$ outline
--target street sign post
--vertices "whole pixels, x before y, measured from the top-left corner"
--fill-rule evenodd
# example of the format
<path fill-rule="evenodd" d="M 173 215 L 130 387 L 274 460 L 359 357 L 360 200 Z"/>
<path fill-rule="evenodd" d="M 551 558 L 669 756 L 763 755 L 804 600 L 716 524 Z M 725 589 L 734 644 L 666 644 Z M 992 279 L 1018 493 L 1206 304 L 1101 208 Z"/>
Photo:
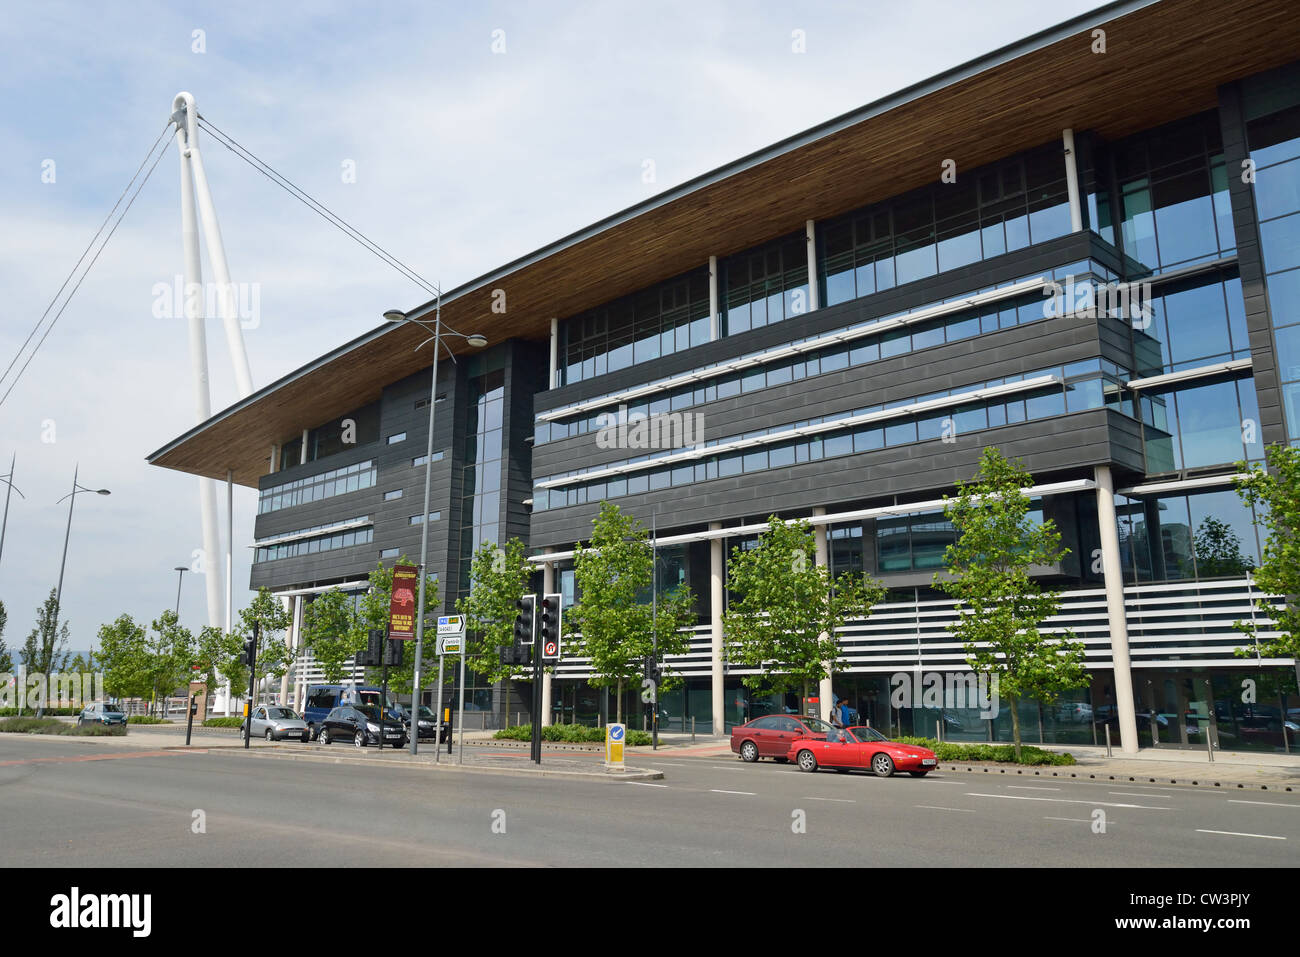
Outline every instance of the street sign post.
<path fill-rule="evenodd" d="M 615 723 L 606 726 L 605 752 L 605 760 L 604 765 L 607 770 L 619 772 L 625 771 L 624 756 L 624 751 L 626 732 L 626 725 Z"/>

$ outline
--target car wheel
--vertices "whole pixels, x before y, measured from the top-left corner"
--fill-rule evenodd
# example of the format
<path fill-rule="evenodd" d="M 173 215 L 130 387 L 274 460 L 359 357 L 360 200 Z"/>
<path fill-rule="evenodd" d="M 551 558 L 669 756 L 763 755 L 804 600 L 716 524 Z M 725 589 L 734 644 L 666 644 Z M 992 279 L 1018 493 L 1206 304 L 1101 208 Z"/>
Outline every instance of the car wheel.
<path fill-rule="evenodd" d="M 310 739 L 310 732 L 305 730 L 302 734 L 301 739 L 302 743 L 309 743 Z"/>
<path fill-rule="evenodd" d="M 740 753 L 742 760 L 748 763 L 755 762 L 760 758 L 756 744 L 752 741 L 746 741 L 741 745 Z"/>
<path fill-rule="evenodd" d="M 360 749 L 364 747 L 366 742 L 366 737 L 364 732 L 358 730 L 355 734 L 353 739 L 354 747 Z"/>
<path fill-rule="evenodd" d="M 872 757 L 871 767 L 876 776 L 883 777 L 889 777 L 893 775 L 894 771 L 894 763 L 889 755 L 884 753 L 879 753 Z"/>
<path fill-rule="evenodd" d="M 265 733 L 265 737 L 268 742 L 274 742 L 274 735 L 272 729 L 268 728 Z"/>
<path fill-rule="evenodd" d="M 329 731 L 327 728 L 322 728 L 319 733 L 318 738 L 320 743 L 327 746 L 331 743 L 331 739 Z"/>
<path fill-rule="evenodd" d="M 84 722 L 83 718 L 79 714 L 76 724 L 78 728 L 84 726 Z"/>
<path fill-rule="evenodd" d="M 816 758 L 811 750 L 802 750 L 798 753 L 797 762 L 800 770 L 807 772 L 812 772 L 816 771 L 818 766 Z"/>
<path fill-rule="evenodd" d="M 913 777 L 922 778 L 928 774 L 928 771 L 911 771 L 907 773 Z"/>

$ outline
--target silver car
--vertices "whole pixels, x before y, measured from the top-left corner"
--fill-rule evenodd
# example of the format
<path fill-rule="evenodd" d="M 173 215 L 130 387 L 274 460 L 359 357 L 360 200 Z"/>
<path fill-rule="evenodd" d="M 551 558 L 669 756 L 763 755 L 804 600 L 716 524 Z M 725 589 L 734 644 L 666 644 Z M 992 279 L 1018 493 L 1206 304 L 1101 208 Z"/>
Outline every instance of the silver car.
<path fill-rule="evenodd" d="M 310 739 L 310 732 L 306 722 L 290 708 L 277 705 L 256 706 L 252 711 L 251 732 L 254 737 L 264 737 L 268 741 L 277 741 L 291 739 L 307 743 Z"/>

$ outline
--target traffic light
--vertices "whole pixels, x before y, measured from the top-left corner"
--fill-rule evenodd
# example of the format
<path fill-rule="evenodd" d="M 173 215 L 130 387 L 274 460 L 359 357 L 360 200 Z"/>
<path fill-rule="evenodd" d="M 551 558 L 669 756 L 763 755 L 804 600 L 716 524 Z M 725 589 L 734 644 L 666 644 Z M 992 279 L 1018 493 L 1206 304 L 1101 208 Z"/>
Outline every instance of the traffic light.
<path fill-rule="evenodd" d="M 657 688 L 661 681 L 662 675 L 662 666 L 654 655 L 646 655 L 644 661 L 644 677 L 653 682 Z"/>
<path fill-rule="evenodd" d="M 401 639 L 388 639 L 384 644 L 384 654 L 381 664 L 391 666 L 401 666 L 403 659 L 405 642 Z"/>
<path fill-rule="evenodd" d="M 530 655 L 526 648 L 515 646 L 501 646 L 499 650 L 500 663 L 504 666 L 519 667 L 527 665 L 530 659 Z"/>
<path fill-rule="evenodd" d="M 541 602 L 542 608 L 540 616 L 540 636 L 543 660 L 558 660 L 561 655 L 561 595 L 557 593 L 543 594 Z"/>
<path fill-rule="evenodd" d="M 255 665 L 257 643 L 255 638 L 249 637 L 243 642 L 243 652 L 240 660 L 247 666 L 252 667 Z"/>
<path fill-rule="evenodd" d="M 534 643 L 535 629 L 535 611 L 536 595 L 529 594 L 521 597 L 517 602 L 517 613 L 514 631 L 514 643 L 515 647 L 530 646 Z"/>
<path fill-rule="evenodd" d="M 361 666 L 376 667 L 382 664 L 384 638 L 385 634 L 384 629 L 370 629 L 368 633 L 367 646 L 358 651 L 354 663 Z"/>

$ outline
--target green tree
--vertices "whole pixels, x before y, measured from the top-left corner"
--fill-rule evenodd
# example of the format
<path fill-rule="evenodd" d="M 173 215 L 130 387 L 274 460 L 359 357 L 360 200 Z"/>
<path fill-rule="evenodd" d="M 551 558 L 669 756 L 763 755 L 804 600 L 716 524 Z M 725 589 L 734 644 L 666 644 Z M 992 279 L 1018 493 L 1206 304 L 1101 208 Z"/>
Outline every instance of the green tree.
<path fill-rule="evenodd" d="M 4 633 L 7 623 L 7 612 L 2 601 L 0 601 L 0 674 L 7 673 L 12 673 L 14 669 L 11 655 L 4 641 Z"/>
<path fill-rule="evenodd" d="M 303 614 L 303 645 L 309 650 L 328 682 L 340 682 L 350 673 L 346 663 L 365 647 L 367 635 L 359 628 L 353 597 L 337 589 L 332 589 L 315 597 L 306 607 Z"/>
<path fill-rule="evenodd" d="M 292 625 L 292 616 L 282 603 L 266 589 L 262 587 L 247 608 L 239 610 L 237 626 L 225 637 L 225 669 L 223 673 L 231 683 L 232 690 L 237 694 L 243 694 L 248 686 L 249 676 L 248 666 L 242 662 L 243 642 L 254 636 L 255 626 L 259 637 L 255 663 L 255 689 L 259 689 L 267 679 L 278 679 L 286 673 L 293 660 L 292 652 L 285 646 L 284 635 Z"/>
<path fill-rule="evenodd" d="M 1197 573 L 1199 577 L 1223 577 L 1244 575 L 1255 567 L 1254 559 L 1241 553 L 1241 539 L 1227 523 L 1213 516 L 1207 516 L 1197 528 L 1194 537 L 1194 547 Z"/>
<path fill-rule="evenodd" d="M 466 618 L 468 634 L 467 666 L 489 683 L 510 679 L 516 668 L 501 664 L 499 649 L 512 647 L 519 600 L 528 589 L 533 569 L 526 557 L 526 546 L 519 538 L 510 538 L 502 548 L 490 542 L 484 542 L 474 554 L 472 560 L 470 593 L 457 600 L 456 611 Z"/>
<path fill-rule="evenodd" d="M 218 671 L 227 654 L 225 636 L 220 628 L 210 625 L 205 625 L 200 630 L 195 640 L 194 661 L 200 668 L 199 674 L 191 674 L 191 680 L 202 680 L 206 685 L 210 693 L 214 693 L 220 683 L 218 679 Z"/>
<path fill-rule="evenodd" d="M 996 447 L 988 447 L 981 456 L 979 472 L 973 482 L 959 483 L 957 497 L 944 496 L 944 513 L 956 530 L 958 540 L 944 552 L 948 577 L 937 573 L 934 585 L 956 599 L 957 620 L 952 633 L 963 643 L 970 668 L 995 680 L 996 693 L 1010 702 L 1016 761 L 1022 757 L 1018 701 L 1029 696 L 1050 704 L 1064 691 L 1087 684 L 1083 643 L 1074 640 L 1072 631 L 1056 635 L 1039 630 L 1043 621 L 1057 612 L 1061 600 L 1057 592 L 1043 590 L 1029 575 L 1030 566 L 1056 564 L 1069 552 L 1060 546 L 1060 535 L 1051 519 L 1038 524 L 1029 515 L 1030 502 L 1023 490 L 1033 486 L 1033 478 L 1016 462 L 1008 462 Z"/>
<path fill-rule="evenodd" d="M 623 686 L 642 679 L 644 664 L 657 636 L 659 660 L 689 651 L 689 635 L 678 630 L 692 622 L 694 598 L 688 586 L 681 585 L 658 595 L 652 607 L 653 550 L 645 527 L 632 516 L 623 514 L 618 506 L 602 501 L 588 545 L 574 548 L 574 571 L 579 600 L 564 616 L 565 638 L 575 655 L 590 658 L 593 675 L 589 682 L 594 686 L 617 687 L 617 722 L 623 719 Z M 665 670 L 663 687 L 670 687 L 675 677 Z"/>
<path fill-rule="evenodd" d="M 56 620 L 61 611 L 57 606 L 56 589 L 52 588 L 47 598 L 38 609 L 35 625 L 25 642 L 20 657 L 28 672 L 50 675 L 62 671 L 68 658 L 67 646 L 69 637 L 69 629 L 65 619 L 61 624 Z M 37 712 L 37 717 L 43 716 L 44 707 L 40 706 Z"/>
<path fill-rule="evenodd" d="M 194 657 L 194 641 L 191 631 L 179 624 L 176 613 L 170 609 L 165 611 L 151 623 L 151 629 L 144 641 L 145 661 L 144 672 L 148 682 L 150 695 L 154 708 L 160 708 L 165 697 L 175 692 L 188 678 L 190 664 Z"/>
<path fill-rule="evenodd" d="M 732 598 L 722 617 L 728 659 L 737 666 L 760 671 L 742 678 L 742 683 L 759 694 L 799 689 L 806 701 L 812 686 L 833 674 L 838 664 L 839 651 L 836 636 L 847 619 L 869 616 L 874 605 L 885 596 L 882 585 L 848 571 L 834 577 L 829 568 L 816 563 L 816 540 L 812 525 L 803 519 L 787 523 L 773 514 L 754 548 L 734 547 L 728 566 L 728 584 Z"/>
<path fill-rule="evenodd" d="M 1283 597 L 1281 603 L 1257 598 L 1256 609 L 1274 624 L 1258 627 L 1254 622 L 1238 621 L 1235 627 L 1252 638 L 1252 644 L 1235 651 L 1241 657 L 1294 658 L 1300 675 L 1300 606 L 1296 603 L 1300 592 L 1300 448 L 1274 444 L 1265 449 L 1267 469 L 1257 466 L 1247 469 L 1245 463 L 1238 462 L 1237 490 L 1243 501 L 1254 507 L 1256 523 L 1267 531 L 1262 560 L 1254 575 L 1255 582 L 1265 594 Z M 1267 636 L 1262 632 L 1275 632 L 1275 636 Z"/>
<path fill-rule="evenodd" d="M 100 649 L 95 658 L 104 672 L 104 688 L 109 697 L 118 698 L 146 697 L 150 693 L 145 629 L 134 621 L 130 615 L 122 614 L 111 624 L 102 625 L 98 632 Z"/>

